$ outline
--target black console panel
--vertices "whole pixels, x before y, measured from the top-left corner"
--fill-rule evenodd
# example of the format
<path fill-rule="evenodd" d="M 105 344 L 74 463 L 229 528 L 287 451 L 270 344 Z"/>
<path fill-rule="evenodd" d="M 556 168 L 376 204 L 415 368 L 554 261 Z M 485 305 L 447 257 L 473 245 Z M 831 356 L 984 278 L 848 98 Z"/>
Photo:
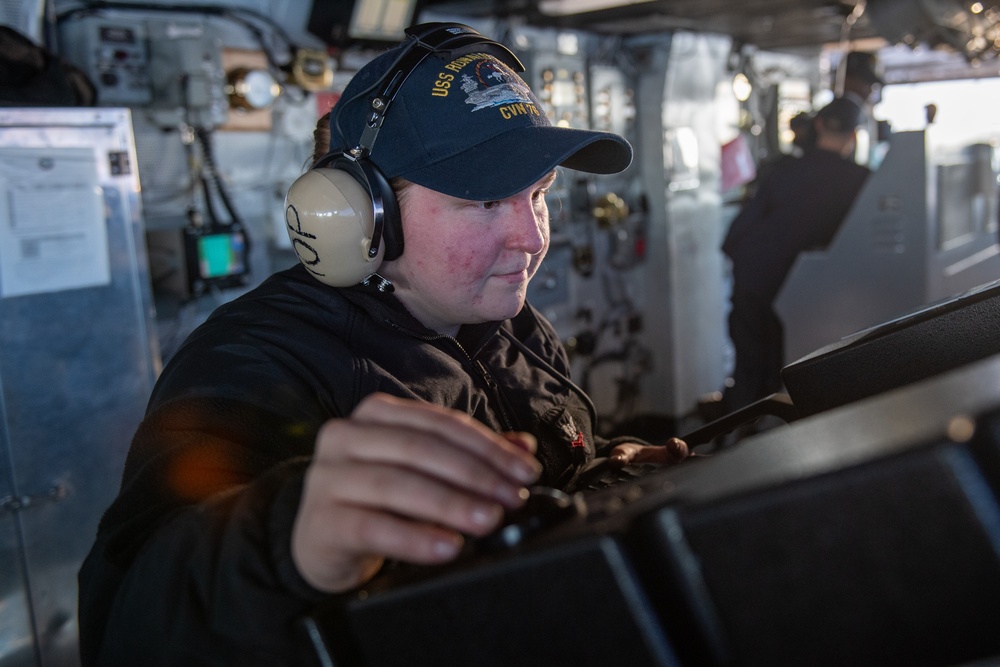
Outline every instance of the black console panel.
<path fill-rule="evenodd" d="M 786 366 L 782 371 L 782 378 L 799 416 L 807 416 L 913 383 L 972 362 L 1000 353 L 1000 280 L 847 337 Z"/>
<path fill-rule="evenodd" d="M 750 438 L 730 449 L 663 470 L 644 471 L 617 484 L 539 503 L 539 511 L 552 513 L 519 539 L 472 543 L 459 561 L 445 568 L 400 567 L 389 570 L 344 602 L 321 609 L 305 621 L 321 659 L 336 665 L 756 665 L 953 665 L 1000 656 L 1000 355 Z"/>

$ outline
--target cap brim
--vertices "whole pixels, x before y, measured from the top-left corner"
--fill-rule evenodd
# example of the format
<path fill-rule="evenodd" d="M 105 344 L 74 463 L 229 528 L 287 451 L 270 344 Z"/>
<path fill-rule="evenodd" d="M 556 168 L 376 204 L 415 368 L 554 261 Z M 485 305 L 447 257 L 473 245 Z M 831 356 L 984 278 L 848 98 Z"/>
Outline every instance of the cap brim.
<path fill-rule="evenodd" d="M 478 201 L 502 199 L 528 188 L 558 166 L 595 174 L 610 174 L 622 172 L 632 161 L 632 148 L 621 136 L 610 133 L 550 126 L 532 126 L 517 128 L 494 137 L 462 152 L 398 176 L 433 190 L 455 197 Z"/>

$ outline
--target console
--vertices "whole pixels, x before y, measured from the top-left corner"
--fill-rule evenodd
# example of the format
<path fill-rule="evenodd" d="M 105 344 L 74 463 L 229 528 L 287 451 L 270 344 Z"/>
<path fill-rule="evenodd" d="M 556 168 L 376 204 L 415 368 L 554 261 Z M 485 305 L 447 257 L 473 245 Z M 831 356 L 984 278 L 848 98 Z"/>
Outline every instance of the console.
<path fill-rule="evenodd" d="M 522 665 L 873 665 L 950 665 L 1000 657 L 1000 371 L 1000 356 L 994 356 L 900 389 L 790 424 L 713 455 L 636 476 L 613 486 L 571 494 L 569 503 L 557 493 L 537 506 L 548 515 L 518 540 L 486 548 L 474 541 L 454 564 L 438 568 L 396 566 L 341 602 L 318 609 L 304 621 L 324 664 L 405 665 L 416 659 L 429 664 Z"/>
<path fill-rule="evenodd" d="M 1000 352 L 1000 281 L 996 281 L 882 324 L 848 336 L 835 343 L 819 349 L 782 369 L 782 379 L 799 415 L 806 416 L 903 386 Z"/>

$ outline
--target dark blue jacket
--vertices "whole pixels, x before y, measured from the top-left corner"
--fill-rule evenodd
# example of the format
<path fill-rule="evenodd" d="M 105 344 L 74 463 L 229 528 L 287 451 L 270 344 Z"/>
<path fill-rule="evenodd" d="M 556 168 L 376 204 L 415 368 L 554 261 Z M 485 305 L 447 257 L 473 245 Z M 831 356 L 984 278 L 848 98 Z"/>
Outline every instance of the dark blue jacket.
<path fill-rule="evenodd" d="M 253 291 L 221 307 L 190 336 L 160 376 L 129 453 L 119 496 L 102 518 L 96 543 L 79 573 L 81 653 L 84 665 L 264 665 L 311 664 L 312 654 L 295 621 L 329 597 L 311 588 L 298 574 L 289 555 L 292 525 L 316 433 L 326 419 L 347 416 L 364 396 L 377 391 L 459 409 L 497 431 L 522 430 L 537 435 L 544 484 L 565 487 L 605 442 L 595 437 L 593 404 L 568 380 L 569 362 L 553 327 L 528 305 L 513 320 L 463 327 L 455 338 L 427 330 L 391 295 L 363 285 L 340 290 L 321 285 L 299 267 L 274 275 Z"/>
<path fill-rule="evenodd" d="M 733 290 L 753 293 L 765 302 L 772 302 L 777 295 L 798 254 L 806 250 L 824 248 L 831 242 L 871 172 L 866 168 L 827 150 L 814 149 L 799 158 L 788 158 L 778 162 L 762 181 L 757 191 L 732 222 L 722 248 L 733 262 Z"/>

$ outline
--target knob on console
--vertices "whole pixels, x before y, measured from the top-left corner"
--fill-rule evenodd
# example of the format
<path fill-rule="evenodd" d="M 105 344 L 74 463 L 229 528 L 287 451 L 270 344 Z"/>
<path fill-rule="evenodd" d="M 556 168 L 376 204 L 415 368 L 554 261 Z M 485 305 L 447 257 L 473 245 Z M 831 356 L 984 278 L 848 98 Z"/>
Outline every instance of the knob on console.
<path fill-rule="evenodd" d="M 543 531 L 548 528 L 580 514 L 581 510 L 574 496 L 554 488 L 536 486 L 531 488 L 528 498 L 521 507 L 507 514 L 504 525 L 491 534 L 480 539 L 477 545 L 480 551 L 490 552 L 515 547 L 530 537 Z"/>

